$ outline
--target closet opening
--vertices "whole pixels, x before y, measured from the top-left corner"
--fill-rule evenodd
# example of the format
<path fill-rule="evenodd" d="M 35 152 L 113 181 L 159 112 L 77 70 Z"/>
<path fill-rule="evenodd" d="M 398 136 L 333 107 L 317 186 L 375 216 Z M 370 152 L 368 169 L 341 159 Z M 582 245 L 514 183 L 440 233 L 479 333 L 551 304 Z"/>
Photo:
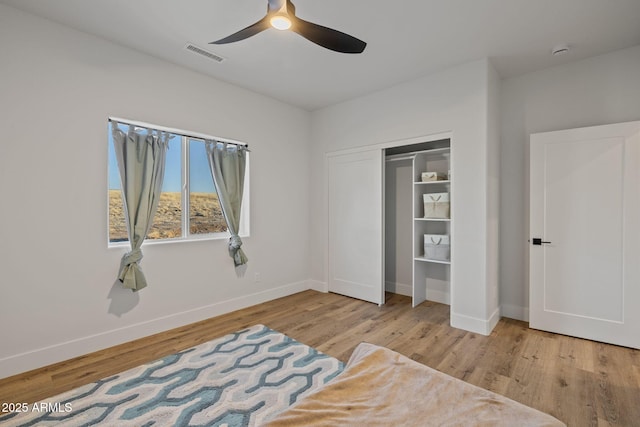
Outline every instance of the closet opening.
<path fill-rule="evenodd" d="M 427 300 L 449 305 L 451 292 L 451 263 L 455 249 L 450 245 L 453 228 L 450 205 L 452 187 L 451 158 L 450 154 L 451 140 L 447 138 L 438 140 L 388 148 L 384 150 L 385 165 L 384 184 L 384 275 L 385 291 L 410 296 L 414 307 Z"/>

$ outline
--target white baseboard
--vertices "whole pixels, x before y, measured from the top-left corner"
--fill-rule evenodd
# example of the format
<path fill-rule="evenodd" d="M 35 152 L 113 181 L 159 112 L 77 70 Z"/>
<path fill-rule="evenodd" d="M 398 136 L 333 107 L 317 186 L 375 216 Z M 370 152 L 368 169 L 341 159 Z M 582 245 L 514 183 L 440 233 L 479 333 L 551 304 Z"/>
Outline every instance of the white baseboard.
<path fill-rule="evenodd" d="M 498 306 L 494 311 L 489 318 L 488 323 L 488 327 L 486 335 L 489 335 L 493 330 L 498 323 L 501 318 L 501 307 Z"/>
<path fill-rule="evenodd" d="M 450 317 L 450 322 L 451 326 L 457 328 L 484 335 L 489 335 L 500 319 L 500 308 L 497 308 L 489 317 L 488 319 L 480 319 L 451 312 Z"/>
<path fill-rule="evenodd" d="M 412 286 L 410 285 L 386 281 L 385 284 L 385 291 L 407 296 L 412 297 Z M 450 293 L 436 290 L 428 289 L 426 291 L 426 300 L 449 305 L 450 305 Z"/>
<path fill-rule="evenodd" d="M 385 283 L 385 291 L 393 293 L 411 297 L 412 295 L 412 286 L 410 285 L 393 282 L 387 281 Z"/>
<path fill-rule="evenodd" d="M 447 292 L 440 291 L 436 290 L 428 289 L 426 291 L 426 300 L 431 301 L 447 305 L 450 305 L 450 294 Z"/>
<path fill-rule="evenodd" d="M 529 308 L 525 307 L 507 304 L 501 304 L 501 316 L 509 318 L 529 322 Z"/>
<path fill-rule="evenodd" d="M 313 281 L 302 281 L 291 284 L 193 309 L 121 328 L 89 336 L 84 337 L 0 359 L 0 379 L 80 356 L 123 343 L 217 316 L 275 299 L 290 295 L 310 289 L 317 289 Z"/>
<path fill-rule="evenodd" d="M 315 290 L 319 292 L 326 293 L 328 293 L 328 284 L 329 283 L 316 280 L 308 280 L 309 288 L 307 289 Z"/>

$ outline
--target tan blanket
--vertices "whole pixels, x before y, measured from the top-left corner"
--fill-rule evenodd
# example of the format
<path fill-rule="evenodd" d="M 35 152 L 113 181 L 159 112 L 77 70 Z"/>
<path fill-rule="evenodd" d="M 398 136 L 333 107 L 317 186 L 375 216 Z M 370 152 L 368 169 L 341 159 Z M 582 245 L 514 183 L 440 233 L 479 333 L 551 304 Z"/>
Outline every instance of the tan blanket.
<path fill-rule="evenodd" d="M 343 373 L 316 392 L 304 398 L 271 420 L 268 427 L 300 426 L 466 426 L 564 426 L 564 424 L 551 416 L 497 394 L 464 382 L 425 366 L 391 350 L 362 342 L 354 351 Z"/>

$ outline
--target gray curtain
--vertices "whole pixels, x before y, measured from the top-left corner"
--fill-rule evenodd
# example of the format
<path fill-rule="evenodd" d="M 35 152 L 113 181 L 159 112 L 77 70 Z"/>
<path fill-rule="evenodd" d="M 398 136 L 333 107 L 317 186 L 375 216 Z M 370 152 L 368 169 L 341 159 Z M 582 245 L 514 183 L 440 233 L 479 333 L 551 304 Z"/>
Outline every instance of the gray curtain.
<path fill-rule="evenodd" d="M 132 250 L 124 255 L 121 261 L 118 279 L 122 282 L 123 287 L 137 291 L 147 286 L 147 282 L 139 264 L 143 256 L 140 248 L 153 222 L 161 191 L 164 175 L 166 154 L 171 134 L 155 130 L 139 128 L 129 125 L 129 129 L 126 134 L 117 127 L 117 123 L 112 122 L 112 132 L 115 151 L 121 179 L 125 218 L 129 239 Z"/>
<path fill-rule="evenodd" d="M 241 248 L 242 242 L 238 234 L 239 230 L 240 216 L 243 194 L 246 163 L 246 147 L 238 145 L 207 140 L 206 147 L 210 169 L 224 216 L 231 236 L 228 247 L 230 256 L 234 259 L 234 263 L 236 267 L 247 263 L 248 259 Z"/>

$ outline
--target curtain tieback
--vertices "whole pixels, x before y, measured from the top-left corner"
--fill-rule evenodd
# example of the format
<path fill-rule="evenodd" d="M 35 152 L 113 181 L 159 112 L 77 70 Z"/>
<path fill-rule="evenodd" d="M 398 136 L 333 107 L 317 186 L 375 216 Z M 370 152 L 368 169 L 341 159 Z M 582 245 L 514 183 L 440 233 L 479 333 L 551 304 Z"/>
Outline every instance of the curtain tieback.
<path fill-rule="evenodd" d="M 232 235 L 229 241 L 229 250 L 232 251 L 237 251 L 242 245 L 243 244 L 241 238 L 237 235 Z"/>
<path fill-rule="evenodd" d="M 135 249 L 125 254 L 122 259 L 122 265 L 130 265 L 134 263 L 137 263 L 142 260 L 143 256 L 141 249 Z"/>
<path fill-rule="evenodd" d="M 130 271 L 128 267 L 133 264 L 138 263 L 143 257 L 141 249 L 135 249 L 131 251 L 124 254 L 121 260 L 118 278 L 123 284 L 127 276 L 127 272 Z M 135 290 L 137 288 L 132 288 Z"/>

